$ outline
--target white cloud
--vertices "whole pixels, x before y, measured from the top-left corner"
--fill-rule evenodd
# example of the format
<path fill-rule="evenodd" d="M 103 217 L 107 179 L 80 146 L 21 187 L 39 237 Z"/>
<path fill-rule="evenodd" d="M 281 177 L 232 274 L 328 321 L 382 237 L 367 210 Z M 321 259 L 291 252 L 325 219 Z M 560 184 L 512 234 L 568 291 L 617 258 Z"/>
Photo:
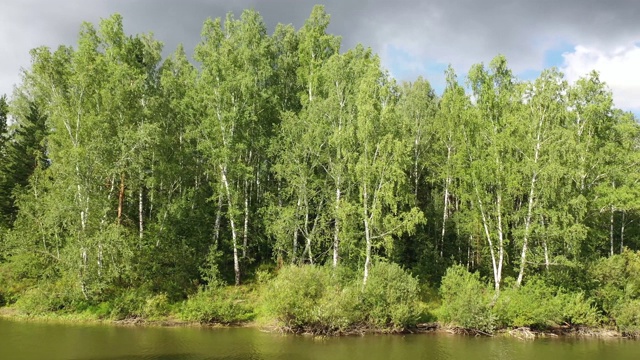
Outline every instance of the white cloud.
<path fill-rule="evenodd" d="M 564 60 L 563 69 L 569 81 L 574 81 L 593 70 L 598 71 L 602 80 L 611 88 L 616 106 L 624 110 L 640 111 L 640 47 L 637 43 L 628 46 L 615 49 L 611 51 L 603 51 L 594 47 L 576 46 L 573 52 L 563 54 Z"/>

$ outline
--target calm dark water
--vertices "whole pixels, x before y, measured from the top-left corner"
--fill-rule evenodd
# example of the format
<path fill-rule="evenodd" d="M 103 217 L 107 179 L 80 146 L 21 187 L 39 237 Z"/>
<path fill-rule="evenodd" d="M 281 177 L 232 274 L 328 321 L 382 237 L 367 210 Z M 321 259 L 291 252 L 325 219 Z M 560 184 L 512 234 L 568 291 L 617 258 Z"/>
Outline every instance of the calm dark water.
<path fill-rule="evenodd" d="M 623 340 L 571 339 L 542 339 L 531 341 L 502 338 L 478 338 L 441 334 L 430 334 L 399 336 L 374 336 L 319 339 L 302 336 L 293 336 L 265 333 L 255 329 L 244 328 L 224 329 L 120 327 L 101 325 L 67 325 L 18 322 L 0 319 L 0 360 L 63 359 L 77 360 L 98 359 L 110 360 L 131 359 L 147 360 L 208 359 L 330 359 L 334 360 L 431 359 L 437 360 L 454 359 L 478 359 L 541 360 L 570 359 L 593 360 L 599 359 L 640 360 L 640 341 Z"/>

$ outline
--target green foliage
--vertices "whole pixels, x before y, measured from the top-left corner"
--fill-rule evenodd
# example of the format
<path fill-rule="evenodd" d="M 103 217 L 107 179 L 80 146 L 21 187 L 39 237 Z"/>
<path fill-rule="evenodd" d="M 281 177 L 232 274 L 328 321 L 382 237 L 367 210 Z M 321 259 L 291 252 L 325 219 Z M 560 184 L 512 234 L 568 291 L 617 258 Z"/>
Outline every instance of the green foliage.
<path fill-rule="evenodd" d="M 583 291 L 568 292 L 557 286 L 550 284 L 545 277 L 531 277 L 520 287 L 513 286 L 502 290 L 493 310 L 501 327 L 532 327 L 542 329 L 562 324 L 595 326 L 601 323 L 601 317 L 592 300 L 586 297 Z"/>
<path fill-rule="evenodd" d="M 570 261 L 565 257 L 559 256 L 554 259 L 553 258 L 554 266 L 551 267 L 541 275 L 547 284 L 572 292 L 588 291 L 594 287 L 594 280 L 589 271 L 588 265 L 584 263 L 576 261 Z"/>
<path fill-rule="evenodd" d="M 399 265 L 393 263 L 379 262 L 372 266 L 369 279 L 364 287 L 362 295 L 364 308 L 369 313 L 369 322 L 380 328 L 401 329 L 415 325 L 420 315 L 419 302 L 419 287 L 418 280 L 402 269 Z"/>
<path fill-rule="evenodd" d="M 499 297 L 494 310 L 498 321 L 502 326 L 513 326 L 518 327 L 527 326 L 531 327 L 544 328 L 554 324 L 559 324 L 562 319 L 562 309 L 560 299 L 557 295 L 557 288 L 550 287 L 540 278 L 530 277 L 528 281 L 520 287 L 513 287 L 501 290 Z"/>
<path fill-rule="evenodd" d="M 156 319 L 164 317 L 168 314 L 170 310 L 170 306 L 167 294 L 162 293 L 154 295 L 146 299 L 141 312 L 143 317 L 147 319 Z"/>
<path fill-rule="evenodd" d="M 640 280 L 637 275 L 640 271 L 640 252 L 627 250 L 622 253 L 608 258 L 599 260 L 591 266 L 590 273 L 595 280 L 596 286 L 592 292 L 595 302 L 601 307 L 605 314 L 612 318 L 620 331 L 638 335 L 640 327 L 640 321 L 638 317 L 640 300 Z"/>
<path fill-rule="evenodd" d="M 277 277 L 267 285 L 261 297 L 263 302 L 266 314 L 274 318 L 287 328 L 297 331 L 308 325 L 312 325 L 319 322 L 318 306 L 332 280 L 330 270 L 324 267 L 308 266 L 287 266 L 280 270 Z"/>
<path fill-rule="evenodd" d="M 561 298 L 560 304 L 562 311 L 562 317 L 564 322 L 574 325 L 581 325 L 593 327 L 600 325 L 603 321 L 603 318 L 600 312 L 591 298 L 587 298 L 584 292 L 577 292 L 573 293 L 568 293 L 558 294 Z"/>
<path fill-rule="evenodd" d="M 354 279 L 343 285 L 338 281 L 332 281 L 326 288 L 322 297 L 315 306 L 315 313 L 310 322 L 301 324 L 301 328 L 308 332 L 325 334 L 338 333 L 343 333 L 360 326 L 366 326 L 373 321 L 372 315 L 368 315 L 363 303 L 364 299 L 360 282 Z M 386 327 L 383 325 L 378 328 Z"/>
<path fill-rule="evenodd" d="M 21 294 L 15 304 L 16 308 L 28 315 L 41 315 L 53 312 L 59 312 L 68 313 L 84 309 L 86 305 L 86 301 L 76 280 L 67 278 L 63 278 L 54 282 L 49 282 L 39 283 L 38 286 L 31 288 Z"/>
<path fill-rule="evenodd" d="M 253 319 L 255 315 L 253 309 L 236 289 L 214 288 L 209 288 L 205 289 L 201 288 L 194 294 L 190 296 L 182 305 L 179 311 L 179 316 L 182 320 L 187 321 L 203 323 L 215 323 L 230 324 L 244 322 Z"/>
<path fill-rule="evenodd" d="M 473 329 L 489 332 L 493 331 L 496 324 L 496 320 L 491 310 L 490 304 L 492 300 L 493 292 L 487 284 L 481 281 L 478 273 L 470 273 L 462 265 L 454 265 L 447 270 L 445 275 L 442 280 L 440 291 L 442 299 L 442 305 L 438 312 L 438 319 L 443 322 L 459 326 L 464 328 Z"/>
<path fill-rule="evenodd" d="M 594 72 L 570 85 L 556 69 L 545 70 L 535 81 L 517 80 L 503 55 L 469 69 L 465 88 L 450 67 L 441 99 L 424 78 L 400 86 L 382 67 L 378 56 L 361 45 L 340 52 L 341 38 L 328 33 L 330 16 L 317 5 L 301 29 L 279 24 L 273 36 L 256 10 L 204 22 L 193 65 L 183 47 L 163 61 L 161 44 L 149 34 L 127 35 L 120 15 L 113 15 L 96 25 L 82 24 L 76 45 L 31 50 L 32 62 L 10 102 L 0 97 L 0 304 L 12 304 L 30 314 L 81 311 L 103 318 L 163 318 L 179 302 L 181 317 L 189 321 L 232 323 L 252 318 L 254 311 L 243 292 L 222 287 L 227 282 L 257 282 L 265 314 L 293 331 L 342 332 L 365 327 L 397 331 L 429 318 L 436 297 L 422 294 L 417 280 L 402 269 L 410 269 L 441 283 L 440 321 L 488 332 L 499 326 L 599 325 L 603 313 L 623 331 L 635 332 L 637 302 L 640 298 L 640 254 L 622 249 L 640 246 L 640 171 L 640 127 L 633 115 L 613 108 L 612 94 Z M 514 268 L 519 287 L 509 287 Z M 491 279 L 493 290 L 479 274 Z"/>
<path fill-rule="evenodd" d="M 261 296 L 266 315 L 279 321 L 285 329 L 296 332 L 304 331 L 316 333 L 340 333 L 363 327 L 381 330 L 398 331 L 414 325 L 420 316 L 420 307 L 418 296 L 418 281 L 396 264 L 379 263 L 372 266 L 369 280 L 364 288 L 356 273 L 326 267 L 304 266 L 291 266 L 281 269 L 277 277 L 267 284 Z"/>
<path fill-rule="evenodd" d="M 640 279 L 637 275 L 640 271 L 640 252 L 635 252 L 627 250 L 620 254 L 607 258 L 602 259 L 592 265 L 590 271 L 596 283 L 596 287 L 593 291 L 593 295 L 596 301 L 602 308 L 605 312 L 610 313 L 623 302 L 635 299 L 640 299 Z"/>
<path fill-rule="evenodd" d="M 612 315 L 615 319 L 616 327 L 624 334 L 635 337 L 640 337 L 640 299 L 635 299 L 630 301 L 620 304 L 612 311 Z"/>
<path fill-rule="evenodd" d="M 15 264 L 11 262 L 4 263 L 0 262 L 0 306 L 10 305 L 16 302 L 20 295 L 22 293 L 34 285 L 32 280 L 26 279 L 19 277 L 15 269 Z"/>

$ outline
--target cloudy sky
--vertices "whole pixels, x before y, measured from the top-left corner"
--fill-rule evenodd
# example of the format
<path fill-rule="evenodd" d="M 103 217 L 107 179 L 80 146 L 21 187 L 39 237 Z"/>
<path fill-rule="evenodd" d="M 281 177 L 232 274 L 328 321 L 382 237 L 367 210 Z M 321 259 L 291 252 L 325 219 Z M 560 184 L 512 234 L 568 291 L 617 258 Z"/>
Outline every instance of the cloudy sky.
<path fill-rule="evenodd" d="M 343 37 L 343 50 L 361 42 L 380 54 L 384 64 L 397 79 L 411 80 L 421 75 L 430 80 L 436 89 L 441 89 L 444 81 L 443 70 L 451 63 L 459 74 L 464 74 L 473 63 L 486 62 L 499 53 L 506 55 L 513 70 L 522 79 L 534 79 L 543 68 L 554 66 L 560 67 L 571 81 L 595 68 L 613 91 L 616 106 L 640 114 L 640 0 L 352 0 L 325 0 L 326 11 L 333 16 L 329 31 Z M 55 47 L 61 44 L 74 45 L 81 21 L 97 22 L 115 12 L 123 14 L 125 30 L 129 33 L 153 32 L 165 45 L 165 53 L 171 53 L 180 42 L 190 51 L 199 40 L 200 27 L 206 18 L 222 17 L 229 11 L 239 13 L 242 9 L 252 7 L 261 12 L 271 32 L 277 23 L 291 23 L 298 28 L 303 24 L 317 0 L 54 0 L 0 0 L 0 93 L 11 93 L 13 87 L 19 80 L 20 69 L 29 67 L 29 49 L 43 45 Z"/>

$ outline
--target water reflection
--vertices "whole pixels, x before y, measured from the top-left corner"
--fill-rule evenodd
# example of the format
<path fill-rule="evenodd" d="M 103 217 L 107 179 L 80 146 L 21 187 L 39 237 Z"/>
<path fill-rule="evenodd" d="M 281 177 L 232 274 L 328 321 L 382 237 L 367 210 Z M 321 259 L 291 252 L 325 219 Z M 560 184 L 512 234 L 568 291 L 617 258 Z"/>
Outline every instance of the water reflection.
<path fill-rule="evenodd" d="M 605 359 L 636 360 L 640 351 L 640 342 L 624 340 L 607 341 L 591 339 L 544 339 L 533 341 L 524 341 L 506 338 L 479 338 L 442 334 L 432 334 L 397 336 L 374 336 L 319 339 L 305 336 L 289 336 L 265 333 L 255 329 L 161 328 L 123 327 L 87 325 L 63 325 L 14 322 L 0 319 L 0 359 L 25 360 L 39 359 L 104 360 L 234 360 L 238 359 L 263 360 L 294 359 L 308 360 L 323 359 L 342 360 L 423 359 L 427 360 L 488 359 L 509 360 L 574 359 L 597 360 Z"/>

